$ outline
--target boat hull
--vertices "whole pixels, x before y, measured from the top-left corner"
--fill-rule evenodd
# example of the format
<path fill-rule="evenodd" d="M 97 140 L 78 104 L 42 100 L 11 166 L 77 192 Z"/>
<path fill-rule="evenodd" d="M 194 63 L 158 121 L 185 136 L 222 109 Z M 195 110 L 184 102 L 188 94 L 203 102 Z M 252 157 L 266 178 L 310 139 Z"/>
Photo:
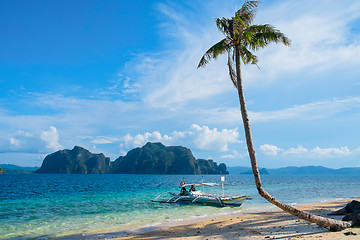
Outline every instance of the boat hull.
<path fill-rule="evenodd" d="M 247 197 L 248 196 L 228 197 L 220 197 L 222 196 L 217 197 L 204 195 L 190 195 L 186 196 L 178 194 L 170 193 L 173 196 L 166 200 L 162 199 L 156 199 L 152 200 L 155 202 L 172 203 L 197 203 L 210 205 L 223 206 L 232 206 L 237 207 L 241 206 L 244 201 Z"/>

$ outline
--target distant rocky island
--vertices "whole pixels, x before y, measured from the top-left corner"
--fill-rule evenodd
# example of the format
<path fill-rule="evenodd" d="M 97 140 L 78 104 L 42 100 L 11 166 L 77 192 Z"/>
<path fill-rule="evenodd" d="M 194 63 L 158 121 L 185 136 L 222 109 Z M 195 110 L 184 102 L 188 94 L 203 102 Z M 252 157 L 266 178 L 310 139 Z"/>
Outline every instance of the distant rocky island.
<path fill-rule="evenodd" d="M 105 157 L 102 153 L 98 154 L 94 154 L 90 152 L 86 149 L 78 146 L 76 146 L 71 150 L 66 149 L 58 151 L 54 153 L 47 155 L 44 160 L 40 169 L 36 170 L 35 173 L 63 173 L 70 174 L 68 173 L 83 174 L 101 174 L 110 173 L 110 169 L 111 165 L 110 158 Z"/>
<path fill-rule="evenodd" d="M 110 158 L 105 157 L 103 153 L 97 154 L 93 154 L 83 147 L 76 146 L 71 150 L 66 149 L 55 152 L 46 156 L 41 167 L 34 173 L 58 173 L 93 174 L 106 174 L 110 173 L 115 174 L 228 174 L 227 168 L 224 163 L 218 164 L 212 160 L 196 159 L 192 154 L 190 149 L 180 146 L 173 146 L 167 147 L 160 143 L 149 143 L 140 148 L 136 148 L 130 151 L 124 156 L 119 157 L 111 163 Z"/>
<path fill-rule="evenodd" d="M 333 169 L 320 166 L 304 166 L 302 167 L 287 167 L 274 169 L 260 168 L 259 169 L 260 174 L 264 175 L 268 174 L 273 175 L 282 175 L 291 174 L 289 175 L 298 174 L 303 174 L 307 175 L 311 174 L 322 175 L 320 174 L 331 175 L 360 175 L 360 167 L 352 167 L 336 169 Z M 11 164 L 0 164 L 0 166 L 6 174 L 28 174 L 33 173 L 40 168 L 38 167 L 23 167 Z M 221 165 L 217 166 L 221 168 L 225 166 L 227 171 L 230 174 L 253 174 L 251 168 L 252 167 L 243 167 L 239 166 L 233 167 L 228 167 L 224 165 L 220 164 Z M 210 163 L 214 161 L 210 160 L 205 160 L 197 159 L 202 163 L 207 163 L 204 161 L 208 161 Z"/>

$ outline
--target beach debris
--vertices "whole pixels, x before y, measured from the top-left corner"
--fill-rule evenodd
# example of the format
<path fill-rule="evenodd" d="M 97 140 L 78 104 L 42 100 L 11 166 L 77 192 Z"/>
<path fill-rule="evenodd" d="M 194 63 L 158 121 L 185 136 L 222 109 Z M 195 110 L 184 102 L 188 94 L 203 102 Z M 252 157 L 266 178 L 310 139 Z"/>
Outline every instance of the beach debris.
<path fill-rule="evenodd" d="M 348 221 L 352 222 L 352 226 L 360 226 L 360 213 L 350 213 L 345 216 L 344 217 L 342 220 L 344 221 Z"/>
<path fill-rule="evenodd" d="M 354 200 L 353 200 L 344 207 L 336 211 L 330 213 L 327 215 L 345 215 L 342 220 L 343 221 L 347 221 L 352 223 L 352 226 L 360 226 L 360 201 Z"/>
<path fill-rule="evenodd" d="M 344 207 L 336 211 L 330 213 L 327 215 L 345 215 L 351 213 L 360 213 L 360 201 L 354 200 L 353 200 Z"/>
<path fill-rule="evenodd" d="M 348 232 L 346 232 L 343 234 L 347 236 L 352 235 L 356 235 L 358 234 L 351 231 Z"/>

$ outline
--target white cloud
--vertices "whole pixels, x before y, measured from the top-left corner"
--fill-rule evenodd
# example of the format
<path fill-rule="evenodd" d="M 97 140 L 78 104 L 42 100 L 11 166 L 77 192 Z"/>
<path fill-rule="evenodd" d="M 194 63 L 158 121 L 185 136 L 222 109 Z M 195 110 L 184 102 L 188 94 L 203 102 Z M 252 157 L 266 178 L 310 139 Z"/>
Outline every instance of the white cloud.
<path fill-rule="evenodd" d="M 184 104 L 190 101 L 205 99 L 214 95 L 216 95 L 228 90 L 232 90 L 231 85 L 226 72 L 225 64 L 214 63 L 211 68 L 203 69 L 196 69 L 197 65 L 202 55 L 205 51 L 199 46 L 201 42 L 194 42 L 193 47 L 188 49 L 183 49 L 175 53 L 164 53 L 161 59 L 146 58 L 146 64 L 148 68 L 144 67 L 143 58 L 139 56 L 139 62 L 134 62 L 141 70 L 140 75 L 140 79 L 143 83 L 144 103 L 154 107 L 176 109 L 180 107 Z"/>
<path fill-rule="evenodd" d="M 161 142 L 164 144 L 165 144 L 169 143 L 172 139 L 172 137 L 167 136 L 169 135 L 164 135 L 162 136 L 160 132 L 156 131 L 155 131 L 151 133 L 147 132 L 144 134 L 137 134 L 136 136 L 132 136 L 129 134 L 128 134 L 123 137 L 123 141 L 125 142 L 126 147 L 140 147 L 144 145 L 148 142 Z"/>
<path fill-rule="evenodd" d="M 190 135 L 192 135 L 192 132 L 190 131 L 178 132 L 180 131 L 174 131 L 172 134 L 173 138 L 177 139 L 182 138 L 184 138 Z"/>
<path fill-rule="evenodd" d="M 261 151 L 266 154 L 269 155 L 277 155 L 284 150 L 282 149 L 277 147 L 277 146 L 269 144 L 265 144 L 260 146 L 260 151 Z"/>
<path fill-rule="evenodd" d="M 221 33 L 217 30 L 214 21 L 206 21 L 206 28 L 202 22 L 205 18 L 199 20 L 198 16 L 194 13 L 184 10 L 181 5 L 172 4 L 172 5 L 159 4 L 159 11 L 164 15 L 167 20 L 162 26 L 161 30 L 161 34 L 169 38 L 171 42 L 176 42 L 176 45 L 171 45 L 170 50 L 164 50 L 163 52 L 154 54 L 143 54 L 139 55 L 126 65 L 126 69 L 136 73 L 144 95 L 144 103 L 157 108 L 165 108 L 176 109 L 191 101 L 205 99 L 232 89 L 231 83 L 228 76 L 225 58 L 221 58 L 217 61 L 214 61 L 209 68 L 203 69 L 197 69 L 198 64 L 203 54 L 214 44 L 224 38 Z"/>
<path fill-rule="evenodd" d="M 348 147 L 332 148 L 321 148 L 317 146 L 318 147 L 313 148 L 310 152 L 313 156 L 320 157 L 324 157 L 328 158 L 329 157 L 346 156 L 350 155 L 350 149 L 349 151 Z"/>
<path fill-rule="evenodd" d="M 54 151 L 58 150 L 63 147 L 59 143 L 59 137 L 56 127 L 50 126 L 47 130 L 41 131 L 43 132 L 33 133 L 27 132 L 20 130 L 13 134 L 11 134 L 7 137 L 0 137 L 0 152 L 5 153 L 13 152 L 30 153 L 47 153 L 50 151 Z"/>
<path fill-rule="evenodd" d="M 253 112 L 249 112 L 250 120 L 256 122 L 262 122 L 278 120 L 297 119 L 308 119 L 306 120 L 315 119 L 326 118 L 334 115 L 338 113 L 343 112 L 348 110 L 360 108 L 360 97 L 350 97 L 343 99 L 339 99 L 335 98 L 331 100 L 324 100 L 302 105 L 296 105 L 290 108 L 273 111 Z"/>
<path fill-rule="evenodd" d="M 359 36 L 354 35 L 350 26 L 353 21 L 360 18 L 360 5 L 358 1 L 348 1 L 345 3 L 337 1 L 318 1 L 314 5 L 314 1 L 308 0 L 293 2 L 283 2 L 274 4 L 268 8 L 263 8 L 258 13 L 256 21 L 260 23 L 271 23 L 287 35 L 292 41 L 291 47 L 285 47 L 278 45 L 272 45 L 258 52 L 261 71 L 250 67 L 244 74 L 246 79 L 250 80 L 251 84 L 258 85 L 270 84 L 275 81 L 281 76 L 290 72 L 293 74 L 304 70 L 316 72 L 326 72 L 330 70 L 337 70 L 352 69 L 360 64 L 360 60 L 358 57 L 360 53 L 360 45 Z"/>
<path fill-rule="evenodd" d="M 360 97 L 349 97 L 345 98 L 341 98 L 325 99 L 300 105 L 296 105 L 289 107 L 272 111 L 254 111 L 248 110 L 249 118 L 251 123 L 255 123 L 269 122 L 283 120 L 315 120 L 332 118 L 337 114 L 345 112 L 348 114 L 357 114 L 360 107 Z M 211 124 L 242 125 L 241 116 L 240 111 L 238 107 L 232 108 L 229 107 L 225 108 L 193 108 L 187 109 L 186 116 L 199 119 L 198 121 L 205 118 L 207 124 Z"/>
<path fill-rule="evenodd" d="M 309 150 L 301 146 L 299 146 L 295 148 L 294 147 L 290 148 L 284 152 L 284 155 L 293 155 L 300 156 L 305 154 L 309 152 Z"/>
<path fill-rule="evenodd" d="M 317 146 L 310 150 L 301 146 L 295 147 L 297 148 L 292 147 L 286 150 L 287 149 L 282 149 L 274 145 L 266 144 L 262 145 L 261 145 L 259 149 L 265 154 L 270 155 L 281 155 L 289 157 L 292 156 L 300 157 L 315 158 L 323 158 L 342 157 L 349 156 L 352 152 L 356 152 L 358 150 L 355 150 L 351 152 L 348 147 L 332 148 L 321 148 Z"/>
<path fill-rule="evenodd" d="M 91 140 L 90 142 L 96 144 L 107 144 L 114 143 L 120 141 L 120 139 L 115 137 L 100 136 L 96 137 L 97 138 Z M 86 137 L 91 139 L 93 137 Z"/>
<path fill-rule="evenodd" d="M 56 128 L 52 126 L 51 125 L 48 129 L 48 130 L 43 131 L 40 135 L 40 139 L 46 143 L 46 148 L 53 151 L 59 150 L 62 146 L 58 143 L 59 137 L 58 133 Z"/>
<path fill-rule="evenodd" d="M 13 137 L 11 137 L 10 140 L 10 145 L 16 147 L 14 148 L 18 148 L 20 145 L 20 141 L 17 139 Z"/>
<path fill-rule="evenodd" d="M 194 142 L 197 148 L 204 150 L 212 150 L 224 152 L 228 151 L 229 149 L 228 147 L 229 143 L 240 143 L 239 134 L 237 128 L 233 129 L 223 129 L 220 131 L 216 130 L 218 128 L 210 129 L 206 125 L 201 127 L 193 123 L 191 129 L 194 134 Z"/>
<path fill-rule="evenodd" d="M 229 154 L 227 155 L 222 155 L 221 158 L 224 159 L 235 159 L 235 156 L 233 154 Z"/>
<path fill-rule="evenodd" d="M 113 142 L 107 139 L 101 138 L 103 139 L 95 139 L 90 141 L 91 143 L 98 144 L 108 144 Z"/>
<path fill-rule="evenodd" d="M 110 97 L 114 97 L 134 100 L 132 99 L 137 99 L 140 88 L 140 84 L 136 82 L 129 77 L 127 76 L 123 76 L 123 74 L 118 74 L 116 80 L 110 80 L 108 81 L 111 85 L 107 87 L 100 89 L 97 91 L 97 95 L 99 95 L 104 98 Z"/>
<path fill-rule="evenodd" d="M 201 128 L 198 124 L 193 124 L 189 131 L 180 132 L 178 131 L 174 131 L 171 136 L 167 135 L 163 135 L 157 131 L 151 133 L 147 132 L 144 134 L 138 134 L 134 136 L 128 134 L 124 136 L 123 140 L 125 144 L 125 147 L 139 147 L 143 145 L 148 142 L 161 142 L 166 145 L 171 144 L 178 144 L 184 143 L 188 147 L 197 149 L 202 150 L 207 150 L 214 151 L 225 152 L 229 150 L 229 144 L 236 143 L 240 143 L 239 134 L 237 128 L 233 129 L 225 129 L 219 130 L 216 128 L 211 129 L 207 126 L 202 126 Z"/>

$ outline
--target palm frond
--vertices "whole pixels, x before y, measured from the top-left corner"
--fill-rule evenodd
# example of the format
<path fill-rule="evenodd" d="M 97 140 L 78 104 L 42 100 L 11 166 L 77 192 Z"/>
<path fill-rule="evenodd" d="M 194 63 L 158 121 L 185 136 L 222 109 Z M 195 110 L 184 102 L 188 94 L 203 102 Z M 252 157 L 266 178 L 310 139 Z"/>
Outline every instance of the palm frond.
<path fill-rule="evenodd" d="M 250 25 L 254 18 L 256 13 L 256 9 L 257 7 L 260 3 L 260 1 L 246 1 L 242 6 L 235 14 L 235 19 L 239 20 L 243 25 L 245 27 Z"/>
<path fill-rule="evenodd" d="M 281 32 L 273 26 L 269 24 L 264 24 L 266 25 L 253 25 L 246 29 L 247 30 L 243 34 L 251 37 L 244 38 L 247 44 L 246 45 L 250 48 L 254 50 L 256 50 L 260 48 L 262 48 L 273 42 L 278 43 L 282 43 L 285 45 L 289 46 L 291 43 L 290 39 L 288 38 Z"/>
<path fill-rule="evenodd" d="M 230 48 L 226 37 L 224 39 L 214 45 L 204 54 L 199 63 L 197 68 L 206 66 L 206 65 L 209 61 L 213 59 L 217 59 L 218 56 L 226 52 Z"/>
<path fill-rule="evenodd" d="M 244 45 L 240 45 L 239 47 L 240 55 L 242 60 L 245 65 L 250 63 L 251 64 L 257 64 L 258 60 L 257 56 L 252 54 Z"/>
<path fill-rule="evenodd" d="M 253 12 L 248 12 L 250 13 L 245 13 L 241 15 L 237 16 L 233 18 L 233 21 L 235 21 L 239 23 L 241 23 L 237 25 L 241 27 L 241 28 L 245 28 L 250 25 L 253 20 L 255 16 L 255 13 Z"/>
<path fill-rule="evenodd" d="M 261 1 L 246 1 L 240 9 L 235 13 L 235 17 L 232 18 L 233 22 L 233 27 L 234 39 L 237 45 L 238 44 L 239 44 L 241 36 L 245 29 L 250 26 L 256 14 L 256 8 L 260 2 Z"/>
<path fill-rule="evenodd" d="M 235 16 L 237 16 L 242 14 L 246 12 L 250 12 L 254 10 L 261 2 L 258 0 L 249 0 L 245 1 L 241 8 L 235 13 Z"/>
<path fill-rule="evenodd" d="M 233 30 L 233 20 L 225 17 L 221 18 L 219 18 L 215 19 L 216 24 L 218 29 L 227 37 L 231 38 Z"/>

